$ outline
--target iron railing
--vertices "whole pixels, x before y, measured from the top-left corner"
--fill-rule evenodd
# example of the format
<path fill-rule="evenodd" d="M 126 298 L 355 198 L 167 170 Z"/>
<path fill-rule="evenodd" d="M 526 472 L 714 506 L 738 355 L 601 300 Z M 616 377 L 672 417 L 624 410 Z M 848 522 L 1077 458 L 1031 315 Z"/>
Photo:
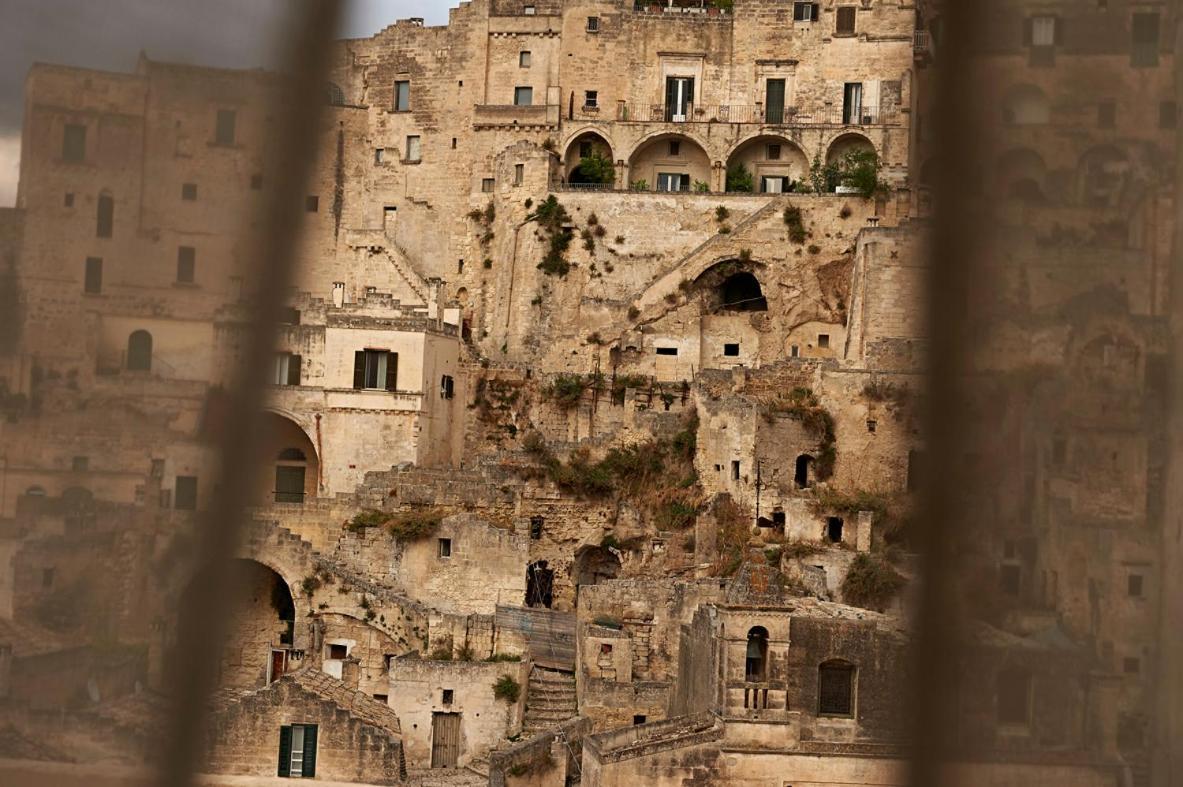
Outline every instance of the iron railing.
<path fill-rule="evenodd" d="M 622 102 L 617 105 L 616 120 L 620 122 L 717 123 L 805 126 L 863 126 L 895 124 L 898 120 L 898 114 L 894 108 L 829 106 L 808 109 L 795 107 L 771 109 L 761 104 L 749 105 L 689 105 L 684 108 L 677 108 L 660 103 L 632 103 Z M 599 115 L 589 115 L 585 119 L 598 119 Z"/>

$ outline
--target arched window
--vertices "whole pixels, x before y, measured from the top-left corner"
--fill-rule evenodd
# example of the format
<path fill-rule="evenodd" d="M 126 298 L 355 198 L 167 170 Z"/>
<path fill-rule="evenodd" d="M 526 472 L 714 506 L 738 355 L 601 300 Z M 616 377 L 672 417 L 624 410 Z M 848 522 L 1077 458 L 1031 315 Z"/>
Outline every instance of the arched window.
<path fill-rule="evenodd" d="M 748 631 L 745 664 L 745 680 L 749 682 L 764 682 L 767 678 L 767 662 L 768 632 L 763 626 L 755 626 Z"/>
<path fill-rule="evenodd" d="M 151 371 L 153 341 L 150 332 L 143 330 L 135 330 L 128 338 L 126 358 L 126 369 L 136 371 Z"/>
<path fill-rule="evenodd" d="M 795 464 L 795 471 L 794 478 L 796 485 L 800 488 L 807 488 L 811 485 L 810 476 L 810 472 L 811 466 L 814 460 L 812 456 L 807 454 L 802 454 L 797 457 Z"/>
<path fill-rule="evenodd" d="M 818 671 L 818 714 L 825 716 L 854 716 L 855 667 L 846 661 L 833 660 L 820 664 Z"/>

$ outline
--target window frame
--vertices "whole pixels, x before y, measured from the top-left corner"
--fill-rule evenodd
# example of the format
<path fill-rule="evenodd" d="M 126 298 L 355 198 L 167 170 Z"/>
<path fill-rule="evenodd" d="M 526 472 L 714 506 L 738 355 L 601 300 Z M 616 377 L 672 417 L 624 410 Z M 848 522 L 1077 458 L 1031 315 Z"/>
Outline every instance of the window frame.
<path fill-rule="evenodd" d="M 177 257 L 176 276 L 175 283 L 180 284 L 194 284 L 196 271 L 196 251 L 195 247 L 187 246 L 178 246 L 177 253 Z"/>
<path fill-rule="evenodd" d="M 86 124 L 72 123 L 66 123 L 63 128 L 61 159 L 66 162 L 73 163 L 82 163 L 86 161 L 87 140 L 88 130 Z"/>
<path fill-rule="evenodd" d="M 533 106 L 533 86 L 515 85 L 513 97 L 513 106 L 524 107 L 528 107 Z M 528 103 L 522 103 L 521 98 L 528 97 Z"/>
<path fill-rule="evenodd" d="M 422 162 L 422 139 L 421 135 L 406 135 L 404 152 L 405 154 L 404 163 L 413 164 Z"/>
<path fill-rule="evenodd" d="M 237 111 L 233 109 L 219 108 L 216 113 L 213 145 L 221 147 L 232 147 L 236 144 L 237 134 Z"/>
<path fill-rule="evenodd" d="M 102 294 L 103 266 L 103 258 L 92 256 L 85 259 L 84 268 L 84 285 L 83 290 L 84 294 L 93 295 Z"/>
<path fill-rule="evenodd" d="M 355 351 L 354 362 L 354 377 L 353 386 L 354 390 L 397 392 L 398 353 L 383 349 L 366 348 Z"/>
<path fill-rule="evenodd" d="M 519 50 L 519 68 L 528 68 L 532 67 L 532 50 Z"/>
<path fill-rule="evenodd" d="M 590 33 L 596 33 L 600 32 L 600 17 L 596 16 L 588 16 L 586 19 L 586 23 L 585 32 Z"/>
<path fill-rule="evenodd" d="M 833 36 L 838 37 L 851 37 L 857 35 L 857 27 L 858 7 L 854 5 L 840 5 L 835 7 L 835 24 Z M 844 23 L 844 15 L 849 17 L 849 29 L 845 29 Z"/>
<path fill-rule="evenodd" d="M 409 79 L 407 80 L 395 80 L 392 95 L 392 112 L 410 112 L 410 89 L 411 83 Z"/>
<path fill-rule="evenodd" d="M 820 663 L 817 669 L 817 716 L 828 718 L 855 718 L 857 714 L 857 666 L 837 658 Z M 838 698 L 835 688 L 830 688 L 827 697 L 826 675 L 832 676 L 829 680 L 836 680 L 839 673 L 845 676 L 845 701 L 844 710 L 840 710 L 834 705 L 829 703 Z"/>

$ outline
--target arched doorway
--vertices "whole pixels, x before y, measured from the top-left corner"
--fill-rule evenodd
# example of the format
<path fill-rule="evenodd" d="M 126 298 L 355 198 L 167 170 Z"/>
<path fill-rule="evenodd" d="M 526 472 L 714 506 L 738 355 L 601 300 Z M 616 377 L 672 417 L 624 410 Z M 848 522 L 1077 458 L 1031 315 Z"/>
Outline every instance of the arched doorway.
<path fill-rule="evenodd" d="M 602 136 L 595 132 L 588 131 L 580 134 L 570 142 L 563 156 L 566 178 L 569 184 L 582 186 L 611 188 L 615 182 L 615 165 L 611 146 Z"/>
<path fill-rule="evenodd" d="M 260 499 L 280 503 L 301 503 L 317 495 L 319 483 L 319 466 L 315 448 L 305 432 L 293 421 L 274 413 L 267 413 L 264 417 L 258 449 L 258 461 L 267 468 L 262 481 L 264 488 L 260 490 Z"/>
<path fill-rule="evenodd" d="M 141 329 L 132 332 L 129 336 L 127 344 L 126 361 L 126 368 L 130 371 L 150 371 L 152 366 L 153 338 L 149 332 Z"/>
<path fill-rule="evenodd" d="M 748 191 L 759 193 L 781 193 L 793 191 L 808 177 L 809 164 L 805 155 L 797 145 L 788 139 L 777 136 L 760 136 L 743 143 L 729 157 L 727 163 L 728 181 L 727 190 Z M 732 188 L 737 185 L 749 187 Z"/>
<path fill-rule="evenodd" d="M 720 310 L 745 312 L 752 311 L 767 311 L 767 302 L 759 282 L 753 273 L 746 271 L 741 271 L 728 276 L 719 287 Z"/>
<path fill-rule="evenodd" d="M 710 158 L 704 149 L 691 138 L 676 134 L 663 134 L 644 141 L 629 158 L 630 188 L 638 190 L 676 192 L 696 190 L 703 191 L 710 190 L 711 168 Z"/>
<path fill-rule="evenodd" d="M 226 583 L 231 601 L 218 665 L 219 685 L 229 688 L 256 688 L 281 677 L 288 664 L 286 656 L 294 644 L 296 614 L 294 600 L 288 584 L 277 572 L 265 565 L 249 559 L 234 559 L 223 572 L 200 571 L 192 579 L 182 595 L 180 610 L 182 617 L 201 614 L 212 582 L 219 581 Z"/>
<path fill-rule="evenodd" d="M 574 563 L 572 565 L 572 580 L 576 586 L 597 584 L 602 581 L 616 578 L 621 568 L 621 562 L 617 555 L 605 547 L 585 545 L 576 550 Z"/>

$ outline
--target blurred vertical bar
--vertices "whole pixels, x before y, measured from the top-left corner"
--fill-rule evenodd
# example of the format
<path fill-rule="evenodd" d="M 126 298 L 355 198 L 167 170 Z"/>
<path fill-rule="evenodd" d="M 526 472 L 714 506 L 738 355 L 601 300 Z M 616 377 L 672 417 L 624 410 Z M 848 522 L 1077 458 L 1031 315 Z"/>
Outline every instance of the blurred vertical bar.
<path fill-rule="evenodd" d="M 311 0 L 295 5 L 298 22 L 292 39 L 284 48 L 284 84 L 271 111 L 278 133 L 271 148 L 267 171 L 275 173 L 276 181 L 266 213 L 266 225 L 249 257 L 260 260 L 245 351 L 239 358 L 221 438 L 221 489 L 201 531 L 199 570 L 206 579 L 205 596 L 197 614 L 178 615 L 181 625 L 172 661 L 176 674 L 187 677 L 178 684 L 160 782 L 165 787 L 182 787 L 191 783 L 202 741 L 201 732 L 208 700 L 215 686 L 233 579 L 230 567 L 258 469 L 254 466 L 252 450 L 275 343 L 274 331 L 293 272 L 303 189 L 316 159 L 320 112 L 324 104 L 322 90 L 341 9 L 339 0 Z"/>

